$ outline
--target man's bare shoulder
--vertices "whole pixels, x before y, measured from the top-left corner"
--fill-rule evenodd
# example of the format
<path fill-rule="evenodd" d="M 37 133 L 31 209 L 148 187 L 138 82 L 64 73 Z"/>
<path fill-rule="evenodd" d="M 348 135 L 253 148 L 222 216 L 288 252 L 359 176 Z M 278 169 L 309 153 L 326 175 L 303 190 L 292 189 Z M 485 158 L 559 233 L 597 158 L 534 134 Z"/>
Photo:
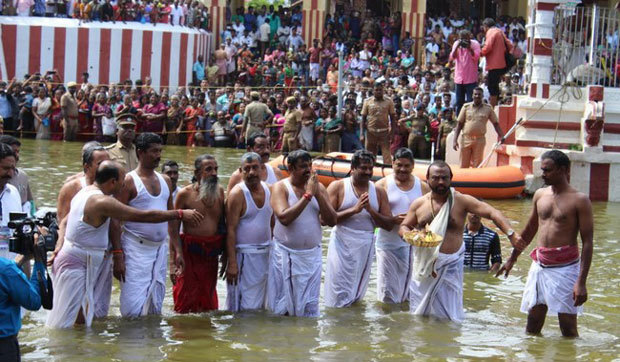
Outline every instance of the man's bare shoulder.
<path fill-rule="evenodd" d="M 177 198 L 184 197 L 193 193 L 194 191 L 194 186 L 195 185 L 191 184 L 180 189 L 177 194 Z"/>
<path fill-rule="evenodd" d="M 59 196 L 64 195 L 75 194 L 81 190 L 82 188 L 81 182 L 79 178 L 75 178 L 71 180 L 64 183 L 59 192 Z"/>
<path fill-rule="evenodd" d="M 386 189 L 387 187 L 387 177 L 389 176 L 385 176 L 376 182 L 375 185 L 377 188 Z"/>

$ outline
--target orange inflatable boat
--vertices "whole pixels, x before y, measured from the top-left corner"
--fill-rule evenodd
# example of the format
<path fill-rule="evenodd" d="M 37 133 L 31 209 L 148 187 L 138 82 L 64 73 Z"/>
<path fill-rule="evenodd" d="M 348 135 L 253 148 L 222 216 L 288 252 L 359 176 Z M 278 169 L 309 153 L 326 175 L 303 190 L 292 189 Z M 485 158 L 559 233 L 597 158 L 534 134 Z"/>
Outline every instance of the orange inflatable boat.
<path fill-rule="evenodd" d="M 507 166 L 462 169 L 457 166 L 451 165 L 453 175 L 452 186 L 462 193 L 486 199 L 507 199 L 516 197 L 523 192 L 525 185 L 525 178 L 519 167 Z M 350 161 L 352 154 L 342 153 L 331 153 L 315 158 L 312 164 L 314 170 L 316 170 L 321 183 L 326 186 L 335 180 L 348 177 L 350 173 Z M 391 167 L 380 163 L 375 166 L 372 180 L 376 181 L 393 172 Z M 413 174 L 426 181 L 426 173 L 429 161 L 416 160 Z M 279 168 L 286 177 L 288 174 L 288 168 L 282 155 L 270 162 L 271 166 Z"/>

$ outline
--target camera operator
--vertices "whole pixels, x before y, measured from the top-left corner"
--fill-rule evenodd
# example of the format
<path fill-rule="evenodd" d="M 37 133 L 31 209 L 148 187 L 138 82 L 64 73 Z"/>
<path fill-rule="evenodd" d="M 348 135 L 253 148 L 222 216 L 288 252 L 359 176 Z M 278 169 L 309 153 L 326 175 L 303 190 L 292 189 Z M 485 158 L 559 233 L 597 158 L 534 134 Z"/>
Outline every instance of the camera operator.
<path fill-rule="evenodd" d="M 22 205 L 22 210 L 30 216 L 34 216 L 34 201 L 29 182 L 28 175 L 21 169 L 16 167 L 13 176 L 10 180 L 9 183 L 18 189 Z M 16 165 L 19 161 L 21 143 L 18 139 L 10 135 L 0 135 L 0 143 L 4 143 L 8 145 L 12 148 L 16 162 Z"/>
<path fill-rule="evenodd" d="M 22 212 L 22 206 L 20 194 L 16 187 L 8 183 L 15 174 L 16 158 L 15 154 L 10 146 L 4 143 L 0 143 L 0 205 L 1 209 L 0 222 L 0 258 L 4 258 L 13 260 L 17 254 L 9 252 L 8 240 L 11 236 L 11 232 L 7 225 L 10 220 L 10 213 L 13 212 L 17 213 Z"/>
<path fill-rule="evenodd" d="M 21 360 L 17 335 L 21 327 L 21 307 L 34 311 L 38 310 L 42 304 L 42 300 L 39 288 L 41 287 L 37 277 L 42 276 L 46 274 L 44 263 L 43 255 L 37 251 L 35 259 L 34 270 L 29 281 L 14 261 L 0 258 L 0 361 L 6 362 L 19 361 Z M 38 234 L 35 234 L 34 239 L 35 245 L 38 241 Z"/>
<path fill-rule="evenodd" d="M 467 30 L 461 30 L 459 33 L 459 40 L 455 41 L 450 56 L 450 61 L 453 61 L 455 65 L 454 78 L 456 89 L 456 100 L 457 114 L 459 114 L 461 108 L 465 102 L 471 102 L 474 88 L 478 86 L 478 63 L 480 56 L 481 48 L 479 43 L 474 39 L 472 39 L 471 33 Z"/>

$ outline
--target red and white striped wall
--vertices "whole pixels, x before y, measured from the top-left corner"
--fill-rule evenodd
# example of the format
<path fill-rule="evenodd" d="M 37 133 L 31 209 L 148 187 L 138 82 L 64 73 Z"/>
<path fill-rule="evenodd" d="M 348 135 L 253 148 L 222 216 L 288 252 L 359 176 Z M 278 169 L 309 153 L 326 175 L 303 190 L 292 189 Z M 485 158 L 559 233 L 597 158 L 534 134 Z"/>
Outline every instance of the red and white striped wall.
<path fill-rule="evenodd" d="M 534 0 L 535 11 L 531 13 L 536 15 L 529 17 L 528 22 L 533 30 L 533 39 L 532 36 L 532 31 L 529 31 L 528 38 L 528 43 L 533 45 L 531 57 L 529 58 L 533 65 L 532 68 L 530 90 L 530 97 L 547 99 L 551 95 L 549 94 L 553 64 L 552 55 L 554 9 L 567 0 Z"/>
<path fill-rule="evenodd" d="M 404 0 L 402 3 L 402 32 L 401 37 L 404 37 L 405 32 L 410 32 L 411 38 L 415 40 L 414 47 L 414 56 L 418 59 L 421 55 L 423 48 L 423 39 L 425 36 L 424 22 L 426 9 L 426 0 Z M 367 0 L 372 1 L 374 0 Z"/>
<path fill-rule="evenodd" d="M 221 39 L 221 34 L 225 27 L 226 4 L 226 0 L 211 0 L 211 4 L 209 6 L 209 12 L 210 18 L 209 25 L 209 29 L 214 35 L 214 39 L 215 41 L 214 46 L 219 46 Z"/>
<path fill-rule="evenodd" d="M 154 25 L 131 22 L 104 23 L 100 22 L 80 23 L 74 19 L 23 17 L 10 17 L 0 16 L 0 79 L 7 81 L 14 78 L 21 79 L 24 75 L 56 69 L 64 82 L 79 81 L 82 73 L 86 71 L 90 74 L 89 82 L 93 84 L 107 84 L 151 77 L 154 89 L 169 87 L 173 89 L 191 82 L 193 64 L 199 55 L 203 55 L 206 62 L 213 49 L 212 34 L 205 31 L 163 24 Z"/>
<path fill-rule="evenodd" d="M 327 0 L 304 0 L 302 6 L 302 33 L 301 35 L 304 41 L 308 46 L 312 46 L 314 39 L 322 40 L 324 35 L 325 20 L 327 8 Z"/>

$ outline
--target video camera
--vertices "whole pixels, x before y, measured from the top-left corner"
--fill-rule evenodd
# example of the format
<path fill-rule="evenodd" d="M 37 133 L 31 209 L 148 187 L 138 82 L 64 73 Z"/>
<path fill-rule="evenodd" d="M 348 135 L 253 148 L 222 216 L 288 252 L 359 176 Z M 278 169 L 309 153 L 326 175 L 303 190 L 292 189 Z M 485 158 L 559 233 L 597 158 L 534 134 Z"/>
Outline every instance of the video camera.
<path fill-rule="evenodd" d="M 40 255 L 45 255 L 49 251 L 54 251 L 58 235 L 58 225 L 55 212 L 48 211 L 41 217 L 28 218 L 26 213 L 10 213 L 10 220 L 8 224 L 9 228 L 14 229 L 12 237 L 9 240 L 9 251 L 26 256 L 30 256 L 35 254 L 35 249 L 34 238 L 35 234 L 39 234 L 39 238 L 36 247 L 41 252 Z M 38 230 L 38 226 L 46 227 L 48 231 L 47 235 L 41 235 Z"/>

